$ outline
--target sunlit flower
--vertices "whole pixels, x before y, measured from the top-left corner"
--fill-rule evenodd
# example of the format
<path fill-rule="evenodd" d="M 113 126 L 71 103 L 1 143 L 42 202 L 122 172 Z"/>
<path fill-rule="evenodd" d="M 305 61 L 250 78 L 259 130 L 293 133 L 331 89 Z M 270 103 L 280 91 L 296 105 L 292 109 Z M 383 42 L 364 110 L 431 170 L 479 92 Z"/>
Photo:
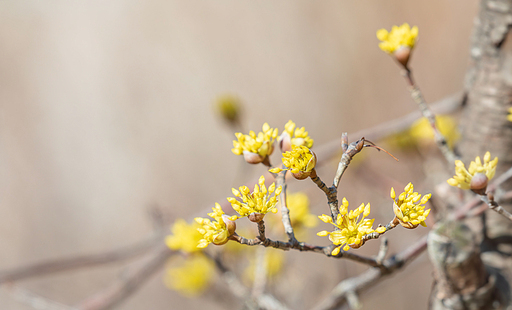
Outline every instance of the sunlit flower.
<path fill-rule="evenodd" d="M 308 196 L 302 192 L 299 192 L 287 195 L 287 206 L 290 211 L 290 219 L 292 226 L 296 229 L 300 227 L 315 227 L 317 224 L 317 217 L 309 212 L 309 206 L 310 204 Z"/>
<path fill-rule="evenodd" d="M 283 154 L 282 162 L 287 169 L 273 168 L 268 171 L 275 173 L 278 173 L 284 170 L 289 170 L 293 174 L 295 178 L 300 179 L 304 179 L 310 176 L 312 172 L 316 165 L 316 155 L 308 148 L 304 146 L 292 146 L 292 151 L 289 151 Z"/>
<path fill-rule="evenodd" d="M 261 176 L 252 193 L 247 186 L 241 186 L 238 190 L 234 188 L 232 190 L 233 195 L 243 201 L 241 201 L 233 197 L 228 197 L 227 199 L 231 204 L 234 210 L 242 217 L 248 216 L 251 221 L 258 222 L 262 220 L 264 215 L 269 212 L 276 213 L 277 196 L 281 193 L 282 188 L 280 187 L 276 188 L 275 183 L 273 183 L 267 188 L 265 185 L 265 180 L 264 176 Z"/>
<path fill-rule="evenodd" d="M 170 267 L 166 270 L 166 274 L 164 280 L 165 283 L 168 288 L 175 290 L 187 297 L 195 297 L 201 294 L 207 288 L 214 278 L 215 272 L 215 268 L 214 264 L 210 259 L 203 255 L 193 255 L 186 258 L 180 258 L 180 261 L 171 263 L 177 267 Z"/>
<path fill-rule="evenodd" d="M 414 47 L 417 39 L 418 33 L 418 28 L 415 26 L 411 28 L 406 22 L 402 26 L 393 26 L 390 32 L 385 29 L 381 29 L 377 31 L 377 38 L 382 41 L 379 45 L 380 49 L 389 54 L 393 54 L 396 58 L 402 65 L 407 66 L 408 60 L 409 60 L 410 52 Z"/>
<path fill-rule="evenodd" d="M 464 189 L 470 189 L 480 194 L 485 193 L 488 181 L 492 179 L 495 175 L 498 159 L 496 156 L 491 162 L 491 156 L 490 152 L 485 152 L 483 164 L 479 156 L 476 157 L 475 161 L 470 162 L 469 169 L 466 169 L 464 163 L 459 160 L 455 160 L 455 176 L 447 180 L 448 184 Z"/>
<path fill-rule="evenodd" d="M 278 135 L 278 128 L 272 129 L 266 122 L 262 127 L 262 131 L 257 134 L 252 131 L 249 132 L 249 135 L 245 135 L 241 133 L 236 133 L 235 135 L 238 140 L 234 140 L 232 152 L 236 155 L 243 155 L 245 160 L 249 163 L 254 164 L 261 163 L 270 155 L 271 155 L 274 149 L 274 142 Z"/>
<path fill-rule="evenodd" d="M 266 277 L 272 278 L 278 275 L 282 270 L 284 265 L 285 257 L 284 251 L 271 248 L 260 248 L 257 250 L 261 250 L 265 251 L 263 260 L 265 265 Z M 251 256 L 249 265 L 244 272 L 246 278 L 252 282 L 255 278 L 255 272 L 258 268 L 257 265 L 258 261 L 257 258 L 257 254 Z"/>
<path fill-rule="evenodd" d="M 166 237 L 165 241 L 168 247 L 173 250 L 180 250 L 187 253 L 191 253 L 196 252 L 202 250 L 196 246 L 202 238 L 203 240 L 203 235 L 197 229 L 202 227 L 197 222 L 193 222 L 189 224 L 183 219 L 177 219 L 171 228 L 172 234 Z"/>
<path fill-rule="evenodd" d="M 240 99 L 237 97 L 229 94 L 225 94 L 217 98 L 215 105 L 215 109 L 222 118 L 226 121 L 230 123 L 236 123 L 239 121 L 241 106 Z"/>
<path fill-rule="evenodd" d="M 203 248 L 207 247 L 211 243 L 218 245 L 222 245 L 228 242 L 229 238 L 233 235 L 236 229 L 235 216 L 228 217 L 223 211 L 221 207 L 218 203 L 215 203 L 215 207 L 212 208 L 213 212 L 207 214 L 215 220 L 212 221 L 209 219 L 198 217 L 194 220 L 203 227 L 198 228 L 198 230 L 202 234 L 202 238 L 197 246 L 199 248 Z"/>
<path fill-rule="evenodd" d="M 345 251 L 349 250 L 349 248 L 359 248 L 363 242 L 363 236 L 374 232 L 383 233 L 387 229 L 384 227 L 379 227 L 375 230 L 372 229 L 374 219 L 365 219 L 370 213 L 370 203 L 366 204 L 366 207 L 363 202 L 357 209 L 348 211 L 348 202 L 344 197 L 342 203 L 339 208 L 339 214 L 335 224 L 330 216 L 324 214 L 318 217 L 324 222 L 332 224 L 339 229 L 331 232 L 325 231 L 321 231 L 316 234 L 319 236 L 325 236 L 329 235 L 329 238 L 337 247 L 332 250 L 331 254 L 336 255 L 340 252 L 341 248 Z M 363 214 L 361 218 L 359 216 Z"/>
<path fill-rule="evenodd" d="M 508 109 L 509 114 L 507 116 L 507 120 L 512 122 L 512 107 Z"/>
<path fill-rule="evenodd" d="M 425 205 L 431 197 L 430 193 L 421 197 L 420 193 L 414 192 L 414 188 L 412 183 L 410 183 L 404 188 L 404 192 L 399 195 L 397 200 L 394 188 L 391 188 L 390 196 L 393 200 L 393 210 L 396 217 L 402 226 L 409 229 L 416 228 L 420 224 L 425 227 L 427 226 L 425 221 L 431 209 L 425 211 Z"/>
<path fill-rule="evenodd" d="M 291 151 L 292 145 L 299 146 L 305 146 L 310 149 L 313 145 L 313 139 L 309 137 L 308 133 L 304 127 L 296 128 L 296 124 L 290 120 L 285 124 L 285 129 L 279 138 L 279 144 L 282 152 Z"/>

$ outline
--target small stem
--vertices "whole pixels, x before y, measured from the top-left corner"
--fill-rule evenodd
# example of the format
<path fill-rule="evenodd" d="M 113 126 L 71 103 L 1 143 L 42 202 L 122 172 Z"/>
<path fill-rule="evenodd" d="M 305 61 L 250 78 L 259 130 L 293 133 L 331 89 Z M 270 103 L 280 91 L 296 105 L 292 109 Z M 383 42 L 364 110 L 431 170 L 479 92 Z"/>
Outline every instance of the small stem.
<path fill-rule="evenodd" d="M 264 221 L 262 220 L 257 223 L 258 225 L 259 239 L 263 242 L 265 242 L 266 238 L 265 233 L 265 228 Z"/>
<path fill-rule="evenodd" d="M 485 195 L 480 195 L 480 199 L 488 205 L 490 209 L 500 214 L 511 221 L 512 221 L 512 214 L 510 213 L 502 207 L 495 201 L 493 196 L 489 194 L 487 196 Z"/>
<path fill-rule="evenodd" d="M 279 197 L 281 205 L 281 210 L 282 222 L 286 233 L 288 237 L 289 242 L 294 243 L 298 242 L 295 237 L 293 228 L 291 224 L 289 213 L 290 212 L 287 206 L 287 198 L 286 194 L 287 190 L 287 185 L 285 181 L 285 176 L 288 171 L 286 170 L 278 174 L 276 178 L 277 185 L 282 187 L 281 193 Z"/>
<path fill-rule="evenodd" d="M 326 194 L 328 200 L 328 204 L 330 208 L 333 221 L 336 221 L 339 211 L 338 206 L 337 191 L 336 187 L 327 187 L 325 183 L 321 180 L 319 176 L 317 175 L 316 170 L 313 169 L 313 170 L 310 176 L 311 180 Z"/>
<path fill-rule="evenodd" d="M 412 77 L 412 73 L 410 69 L 406 68 L 402 73 L 408 84 L 412 99 L 417 103 L 421 111 L 423 116 L 427 119 L 434 133 L 435 142 L 448 162 L 451 164 L 454 164 L 456 157 L 450 149 L 444 136 L 439 130 L 436 125 L 436 119 L 435 114 L 431 111 L 423 97 L 422 93 Z"/>

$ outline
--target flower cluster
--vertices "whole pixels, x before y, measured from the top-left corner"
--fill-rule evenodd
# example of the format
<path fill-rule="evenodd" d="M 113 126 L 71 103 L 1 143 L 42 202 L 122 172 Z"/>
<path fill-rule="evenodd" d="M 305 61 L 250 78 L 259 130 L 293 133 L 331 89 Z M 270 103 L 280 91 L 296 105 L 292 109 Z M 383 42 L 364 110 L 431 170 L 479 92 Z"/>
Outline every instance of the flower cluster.
<path fill-rule="evenodd" d="M 202 293 L 207 288 L 214 278 L 215 272 L 214 262 L 205 256 L 203 255 L 195 255 L 185 258 L 181 258 L 181 260 L 177 262 L 173 262 L 174 267 L 170 267 L 166 270 L 166 274 L 164 280 L 166 286 L 188 297 L 195 297 Z"/>
<path fill-rule="evenodd" d="M 305 127 L 297 128 L 295 123 L 290 120 L 285 124 L 285 129 L 279 138 L 279 144 L 282 152 L 290 151 L 293 146 L 305 146 L 310 149 L 313 145 L 313 139 L 309 137 L 308 133 L 305 129 Z"/>
<path fill-rule="evenodd" d="M 198 230 L 201 233 L 202 237 L 197 246 L 199 248 L 205 248 L 211 243 L 218 245 L 222 245 L 228 242 L 229 238 L 235 233 L 236 228 L 236 224 L 234 221 L 236 218 L 236 216 L 228 217 L 223 211 L 220 205 L 216 203 L 214 208 L 212 208 L 213 212 L 207 214 L 215 220 L 213 222 L 209 219 L 198 217 L 194 220 L 203 227 L 198 228 Z"/>
<path fill-rule="evenodd" d="M 316 155 L 308 148 L 304 146 L 292 146 L 292 150 L 287 152 L 283 154 L 282 162 L 287 169 L 273 168 L 268 171 L 275 173 L 278 173 L 284 170 L 290 170 L 296 179 L 304 179 L 310 176 L 312 172 L 316 165 Z"/>
<path fill-rule="evenodd" d="M 277 196 L 281 193 L 282 188 L 280 187 L 276 188 L 275 183 L 273 183 L 267 188 L 265 185 L 265 180 L 264 176 L 261 176 L 252 193 L 247 186 L 241 186 L 238 190 L 234 188 L 232 190 L 233 195 L 242 200 L 241 201 L 233 197 L 228 197 L 227 199 L 231 204 L 234 210 L 242 217 L 249 216 L 249 219 L 254 222 L 258 222 L 262 220 L 265 214 L 269 212 L 276 213 Z"/>
<path fill-rule="evenodd" d="M 431 209 L 425 211 L 425 205 L 431 197 L 431 194 L 424 195 L 422 199 L 420 194 L 414 191 L 413 183 L 409 183 L 404 189 L 404 191 L 397 197 L 394 188 L 391 188 L 390 196 L 393 200 L 393 210 L 397 219 L 403 227 L 410 229 L 416 228 L 420 224 L 425 227 L 426 227 L 425 221 Z"/>
<path fill-rule="evenodd" d="M 411 50 L 414 48 L 417 39 L 418 33 L 418 28 L 415 26 L 411 28 L 406 22 L 402 26 L 393 26 L 390 32 L 385 29 L 381 29 L 377 31 L 377 38 L 382 41 L 379 45 L 380 49 L 389 54 L 393 55 L 399 63 L 406 67 L 409 60 Z"/>
<path fill-rule="evenodd" d="M 385 29 L 379 29 L 376 34 L 378 39 L 382 41 L 379 45 L 380 49 L 388 53 L 394 53 L 398 49 L 402 47 L 407 47 L 412 49 L 415 45 L 418 34 L 418 28 L 419 27 L 415 26 L 411 28 L 408 23 L 405 23 L 400 26 L 393 26 L 390 32 Z"/>
<path fill-rule="evenodd" d="M 232 152 L 236 155 L 243 155 L 245 160 L 249 163 L 254 164 L 261 163 L 270 155 L 271 155 L 274 149 L 274 142 L 278 135 L 278 128 L 272 129 L 266 122 L 262 127 L 262 131 L 257 134 L 251 130 L 247 136 L 241 133 L 236 133 L 237 140 L 233 140 L 233 147 Z"/>
<path fill-rule="evenodd" d="M 339 208 L 339 213 L 335 224 L 331 217 L 325 214 L 319 217 L 323 222 L 333 224 L 338 230 L 331 232 L 325 231 L 321 231 L 316 234 L 319 236 L 325 236 L 329 235 L 329 239 L 337 246 L 332 250 L 331 255 L 337 255 L 340 251 L 342 246 L 344 251 L 346 251 L 350 248 L 359 248 L 363 243 L 363 236 L 375 232 L 384 233 L 386 229 L 385 227 L 379 227 L 375 230 L 372 229 L 374 219 L 365 219 L 370 213 L 370 203 L 366 204 L 366 207 L 363 202 L 357 209 L 348 211 L 349 202 L 344 197 L 342 203 Z M 359 216 L 363 214 L 361 218 Z"/>
<path fill-rule="evenodd" d="M 485 152 L 483 164 L 479 156 L 476 157 L 475 161 L 470 162 L 469 169 L 466 169 L 464 163 L 459 160 L 455 160 L 455 176 L 447 180 L 448 184 L 464 189 L 470 189 L 478 193 L 486 192 L 485 191 L 488 181 L 494 177 L 496 170 L 498 159 L 496 156 L 491 162 L 491 156 L 490 152 Z"/>
<path fill-rule="evenodd" d="M 196 222 L 189 224 L 183 219 L 176 220 L 171 229 L 172 235 L 167 236 L 165 240 L 168 247 L 173 250 L 180 250 L 186 253 L 193 253 L 201 250 L 197 247 L 201 239 L 203 239 L 203 235 L 197 230 L 202 227 Z"/>
<path fill-rule="evenodd" d="M 507 120 L 512 122 L 512 107 L 508 109 L 508 113 L 509 113 L 507 116 Z"/>

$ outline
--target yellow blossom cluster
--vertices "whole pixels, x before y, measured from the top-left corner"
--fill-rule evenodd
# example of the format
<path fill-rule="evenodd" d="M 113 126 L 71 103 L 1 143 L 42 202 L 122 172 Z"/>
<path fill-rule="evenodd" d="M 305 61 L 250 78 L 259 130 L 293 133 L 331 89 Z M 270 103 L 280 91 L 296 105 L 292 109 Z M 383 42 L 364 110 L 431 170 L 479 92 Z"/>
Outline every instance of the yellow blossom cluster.
<path fill-rule="evenodd" d="M 509 113 L 507 116 L 507 120 L 512 122 L 512 107 L 508 109 L 508 113 Z"/>
<path fill-rule="evenodd" d="M 207 214 L 215 220 L 213 222 L 209 219 L 198 217 L 195 218 L 195 221 L 203 227 L 198 228 L 198 230 L 201 233 L 202 237 L 197 246 L 199 248 L 205 248 L 211 243 L 217 245 L 221 245 L 227 243 L 229 239 L 234 233 L 236 228 L 236 224 L 234 221 L 236 218 L 236 216 L 228 217 L 223 211 L 220 205 L 216 202 L 215 207 L 212 208 L 213 212 Z"/>
<path fill-rule="evenodd" d="M 298 128 L 293 121 L 289 120 L 285 125 L 285 131 L 281 134 L 280 139 L 282 142 L 297 146 L 305 146 L 310 149 L 313 145 L 314 141 L 311 137 L 310 138 L 308 133 L 305 129 L 305 127 Z M 281 147 L 283 149 L 285 149 L 282 145 Z M 289 148 L 287 145 L 286 150 Z"/>
<path fill-rule="evenodd" d="M 195 297 L 201 294 L 207 288 L 214 278 L 215 272 L 214 262 L 202 254 L 200 255 L 195 255 L 185 258 L 180 258 L 179 261 L 171 262 L 173 266 L 168 267 L 164 278 L 164 282 L 168 288 L 175 290 L 187 297 Z"/>
<path fill-rule="evenodd" d="M 241 201 L 233 197 L 228 197 L 227 199 L 231 204 L 233 208 L 241 217 L 250 216 L 255 214 L 259 216 L 253 219 L 258 222 L 263 219 L 263 215 L 269 212 L 276 213 L 277 196 L 281 193 L 282 187 L 277 188 L 274 182 L 267 188 L 265 185 L 265 179 L 263 175 L 259 179 L 258 184 L 255 184 L 252 194 L 247 186 L 241 186 L 238 190 L 234 188 L 232 190 L 233 195 L 241 200 Z M 249 220 L 253 220 L 252 216 Z"/>
<path fill-rule="evenodd" d="M 381 29 L 377 31 L 377 38 L 382 41 L 379 45 L 380 49 L 388 53 L 393 53 L 401 47 L 406 47 L 412 49 L 415 45 L 418 34 L 418 27 L 415 26 L 411 28 L 408 23 L 405 23 L 400 26 L 393 26 L 390 32 L 385 29 Z"/>
<path fill-rule="evenodd" d="M 393 200 L 393 210 L 397 219 L 403 227 L 411 229 L 416 227 L 420 224 L 426 227 L 425 221 L 431 209 L 425 211 L 425 205 L 431 197 L 431 194 L 424 195 L 422 199 L 420 194 L 414 191 L 413 183 L 409 183 L 404 189 L 404 191 L 397 197 L 394 188 L 391 188 L 390 196 Z"/>
<path fill-rule="evenodd" d="M 249 136 L 241 133 L 236 133 L 237 140 L 233 141 L 233 146 L 232 152 L 236 155 L 243 155 L 245 159 L 248 163 L 255 164 L 263 162 L 265 158 L 272 154 L 274 147 L 274 142 L 278 135 L 278 128 L 273 129 L 266 123 L 264 123 L 262 127 L 262 131 L 257 134 L 253 131 L 249 131 Z"/>
<path fill-rule="evenodd" d="M 308 148 L 304 146 L 292 146 L 292 150 L 287 152 L 283 154 L 282 162 L 287 169 L 275 168 L 270 169 L 269 171 L 274 173 L 278 173 L 284 170 L 290 170 L 294 175 L 297 179 L 303 179 L 308 178 L 316 165 L 316 155 Z"/>
<path fill-rule="evenodd" d="M 337 246 L 332 250 L 331 254 L 336 255 L 340 252 L 341 248 L 345 251 L 349 250 L 349 248 L 359 248 L 362 244 L 364 236 L 373 232 L 384 233 L 386 229 L 385 227 L 379 227 L 375 230 L 372 229 L 374 219 L 365 219 L 370 213 L 370 203 L 366 204 L 362 203 L 357 209 L 348 211 L 349 202 L 344 197 L 342 203 L 339 208 L 339 212 L 335 224 L 330 216 L 324 214 L 318 217 L 324 222 L 334 225 L 337 229 L 331 232 L 325 231 L 321 231 L 316 234 L 319 236 L 329 236 L 330 241 Z"/>
<path fill-rule="evenodd" d="M 491 180 L 495 175 L 498 159 L 496 156 L 491 162 L 491 156 L 490 152 L 486 152 L 483 159 L 483 164 L 479 156 L 474 159 L 476 160 L 471 162 L 468 169 L 466 169 L 464 163 L 459 160 L 455 160 L 455 175 L 447 181 L 451 186 L 455 186 L 464 189 L 473 189 L 471 190 L 485 189 L 487 185 L 488 180 Z"/>
<path fill-rule="evenodd" d="M 173 250 L 180 250 L 186 253 L 192 253 L 202 250 L 196 246 L 198 246 L 200 240 L 203 239 L 203 235 L 197 230 L 202 227 L 202 226 L 196 222 L 189 224 L 183 219 L 176 220 L 171 229 L 172 234 L 166 237 L 165 241 L 168 247 Z"/>

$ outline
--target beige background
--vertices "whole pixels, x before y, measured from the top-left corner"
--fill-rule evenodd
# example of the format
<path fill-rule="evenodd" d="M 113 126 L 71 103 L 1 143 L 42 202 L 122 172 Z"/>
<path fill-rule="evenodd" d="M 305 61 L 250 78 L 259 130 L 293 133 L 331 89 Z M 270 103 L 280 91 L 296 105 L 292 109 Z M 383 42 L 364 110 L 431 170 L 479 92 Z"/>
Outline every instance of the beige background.
<path fill-rule="evenodd" d="M 192 217 L 229 195 L 240 164 L 230 151 L 233 135 L 212 112 L 212 103 L 218 95 L 228 92 L 239 95 L 245 103 L 244 117 L 247 128 L 258 130 L 264 121 L 281 129 L 289 118 L 307 128 L 318 146 L 339 136 L 342 131 L 352 132 L 414 111 L 398 68 L 377 46 L 376 29 L 406 22 L 420 27 L 420 39 L 412 59 L 415 75 L 428 101 L 440 99 L 461 89 L 468 57 L 468 40 L 477 6 L 477 0 L 386 1 L 380 0 L 271 1 L 217 0 L 160 1 L 0 1 L 0 215 L 0 269 L 4 270 L 47 259 L 82 253 L 91 253 L 131 244 L 146 237 L 152 229 L 146 215 L 148 207 L 155 205 L 174 216 Z M 293 308 L 309 308 L 341 279 L 365 268 L 295 251 L 287 254 L 295 267 L 294 275 L 304 275 L 296 292 L 285 298 Z M 365 308 L 410 309 L 412 301 L 402 296 L 413 296 L 418 309 L 425 309 L 431 281 L 427 260 L 424 254 L 407 269 L 363 296 Z M 67 304 L 77 302 L 110 283 L 119 275 L 120 266 L 112 266 L 55 275 L 18 283 L 39 294 Z M 189 309 L 210 306 L 214 309 L 227 308 L 225 304 L 215 302 L 211 296 L 197 300 L 186 299 L 162 286 L 162 271 L 118 309 Z M 426 229 L 412 232 L 401 230 L 389 234 L 393 250 L 399 250 L 425 233 Z M 0 309 L 31 309 L 12 298 L 6 289 L 0 288 Z M 368 200 L 364 195 L 374 189 L 359 187 L 343 194 L 355 205 Z M 400 181 L 408 183 L 411 168 L 406 162 L 390 166 Z M 244 168 L 243 181 L 262 173 L 262 167 Z M 315 200 L 314 212 L 320 214 L 328 211 L 321 197 Z M 359 251 L 369 255 L 376 252 L 375 244 Z M 332 178 L 332 166 L 321 170 L 326 179 Z M 327 267 L 338 271 L 334 276 L 322 273 Z M 351 182 L 352 173 L 343 178 L 347 187 Z M 302 290 L 310 292 L 305 300 L 300 299 Z M 370 158 L 385 157 L 368 151 Z M 379 194 L 385 202 L 387 193 Z M 323 266 L 313 270 L 311 264 Z"/>

